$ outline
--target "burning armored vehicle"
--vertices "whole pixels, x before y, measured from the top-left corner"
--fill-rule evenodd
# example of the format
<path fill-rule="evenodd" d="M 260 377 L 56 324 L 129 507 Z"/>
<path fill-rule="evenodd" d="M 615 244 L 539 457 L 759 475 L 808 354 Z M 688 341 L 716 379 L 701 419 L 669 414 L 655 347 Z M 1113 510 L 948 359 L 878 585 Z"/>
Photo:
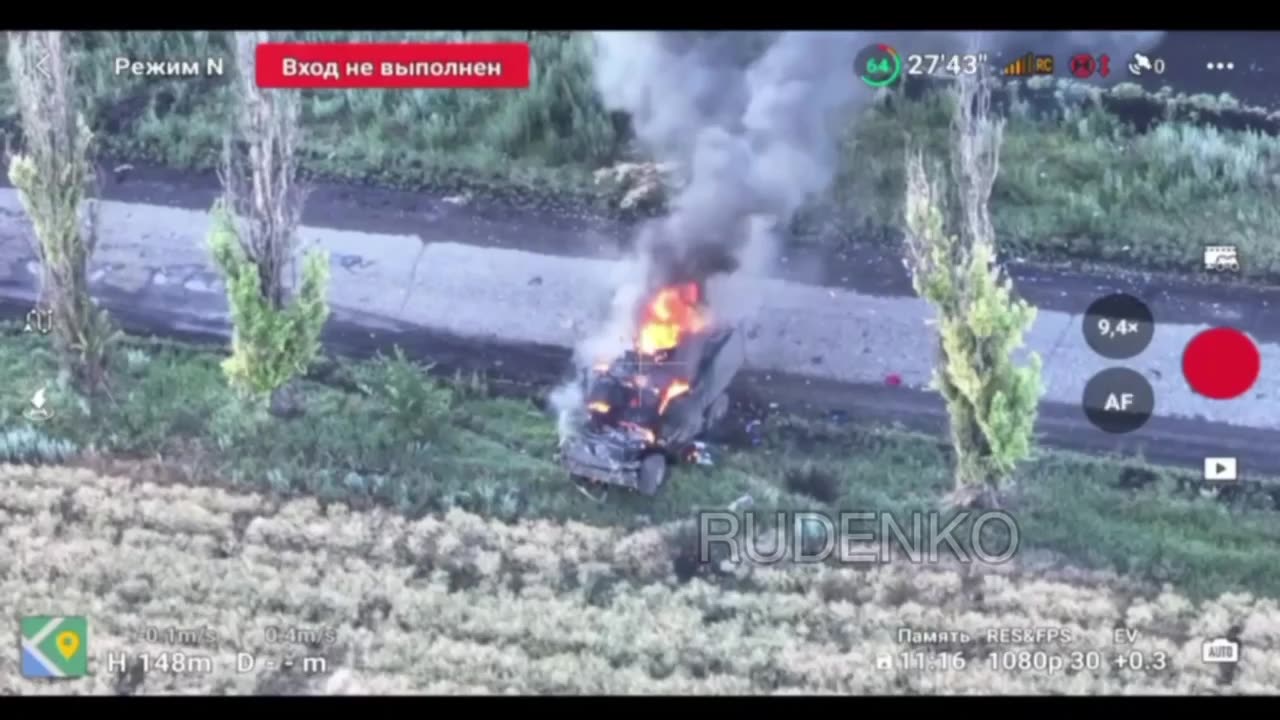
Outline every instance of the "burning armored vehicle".
<path fill-rule="evenodd" d="M 725 416 L 729 409 L 728 387 L 745 360 L 743 339 L 734 327 L 713 323 L 705 305 L 703 283 L 693 281 L 662 286 L 644 307 L 633 347 L 611 362 L 602 363 L 584 372 L 581 381 L 585 405 L 581 426 L 561 443 L 561 461 L 575 481 L 625 487 L 649 496 L 655 494 L 665 482 L 670 466 L 697 458 L 698 438 Z"/>

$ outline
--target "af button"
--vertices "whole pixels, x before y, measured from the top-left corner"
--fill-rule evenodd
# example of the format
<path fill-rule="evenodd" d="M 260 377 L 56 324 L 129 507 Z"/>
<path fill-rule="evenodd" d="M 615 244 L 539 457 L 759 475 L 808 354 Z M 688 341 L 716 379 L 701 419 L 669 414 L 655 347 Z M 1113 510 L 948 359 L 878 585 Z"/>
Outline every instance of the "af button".
<path fill-rule="evenodd" d="M 1122 434 L 1135 431 L 1145 425 L 1154 412 L 1154 391 L 1147 379 L 1142 374 L 1127 368 L 1110 368 L 1095 375 L 1086 385 L 1083 397 L 1084 411 L 1090 422 L 1103 431 L 1114 434 Z"/>

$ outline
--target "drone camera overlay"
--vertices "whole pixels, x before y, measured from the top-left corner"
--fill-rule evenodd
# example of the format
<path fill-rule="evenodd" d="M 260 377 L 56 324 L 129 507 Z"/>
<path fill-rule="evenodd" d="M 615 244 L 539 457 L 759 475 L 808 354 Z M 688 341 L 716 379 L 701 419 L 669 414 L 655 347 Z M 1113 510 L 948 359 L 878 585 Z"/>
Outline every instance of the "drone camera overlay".
<path fill-rule="evenodd" d="M 0 651 L 0 695 L 835 695 L 1273 695 L 1280 689 L 1280 31 L 57 31 L 4 31 L 0 85 L 0 595 L 13 645 Z"/>

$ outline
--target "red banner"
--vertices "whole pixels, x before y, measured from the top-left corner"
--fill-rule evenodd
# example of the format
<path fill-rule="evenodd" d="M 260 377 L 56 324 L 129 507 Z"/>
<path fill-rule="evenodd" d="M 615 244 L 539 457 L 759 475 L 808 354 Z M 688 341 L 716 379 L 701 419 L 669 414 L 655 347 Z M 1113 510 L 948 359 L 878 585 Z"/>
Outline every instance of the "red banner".
<path fill-rule="evenodd" d="M 262 43 L 256 50 L 256 79 L 259 87 L 300 89 L 385 88 L 405 89 L 416 88 L 483 88 L 498 89 L 527 88 L 530 83 L 530 51 L 527 43 Z"/>

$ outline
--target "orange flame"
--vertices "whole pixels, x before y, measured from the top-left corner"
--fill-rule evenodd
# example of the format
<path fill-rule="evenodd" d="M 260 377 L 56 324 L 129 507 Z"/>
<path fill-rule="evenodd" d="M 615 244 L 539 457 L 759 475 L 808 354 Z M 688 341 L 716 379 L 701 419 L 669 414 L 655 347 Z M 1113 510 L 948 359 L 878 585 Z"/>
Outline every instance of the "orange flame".
<path fill-rule="evenodd" d="M 589 404 L 589 409 L 593 412 L 601 414 L 608 414 L 610 411 L 610 406 L 608 403 L 601 401 L 594 401 Z"/>
<path fill-rule="evenodd" d="M 637 339 L 638 350 L 648 355 L 676 347 L 686 334 L 700 332 L 707 326 L 707 321 L 698 305 L 700 301 L 698 286 L 692 283 L 662 288 L 646 308 Z"/>
<path fill-rule="evenodd" d="M 674 399 L 690 391 L 690 387 L 687 382 L 680 380 L 674 380 L 663 392 L 658 412 L 664 414 L 669 403 Z"/>

